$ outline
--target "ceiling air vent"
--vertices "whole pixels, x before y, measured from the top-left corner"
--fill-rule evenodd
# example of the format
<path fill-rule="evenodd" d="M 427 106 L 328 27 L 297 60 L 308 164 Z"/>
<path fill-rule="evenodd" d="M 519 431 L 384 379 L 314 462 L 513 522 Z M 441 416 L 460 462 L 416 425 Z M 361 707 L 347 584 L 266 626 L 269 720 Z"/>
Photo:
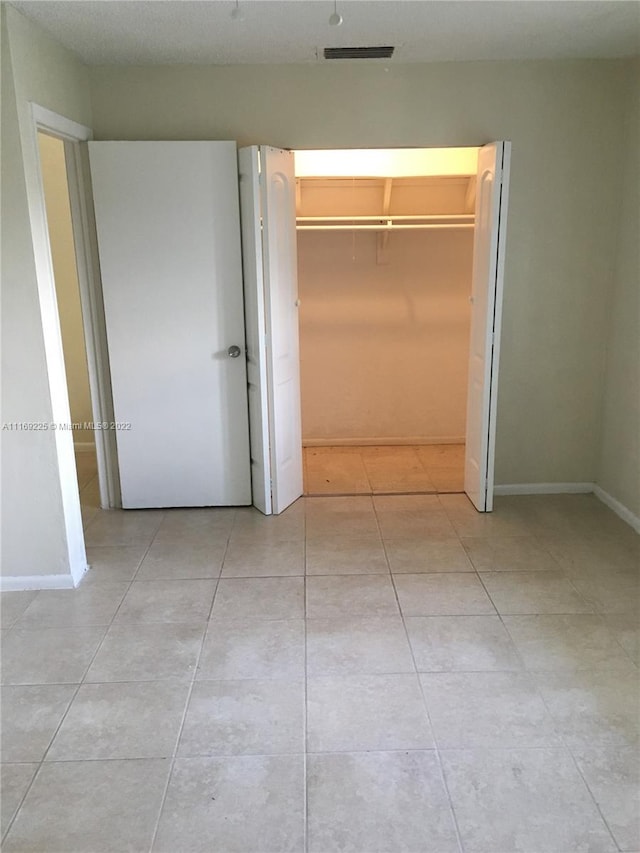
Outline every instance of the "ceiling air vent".
<path fill-rule="evenodd" d="M 392 46 L 366 46 L 364 47 L 330 47 L 324 48 L 324 59 L 387 59 L 392 57 L 395 48 Z"/>

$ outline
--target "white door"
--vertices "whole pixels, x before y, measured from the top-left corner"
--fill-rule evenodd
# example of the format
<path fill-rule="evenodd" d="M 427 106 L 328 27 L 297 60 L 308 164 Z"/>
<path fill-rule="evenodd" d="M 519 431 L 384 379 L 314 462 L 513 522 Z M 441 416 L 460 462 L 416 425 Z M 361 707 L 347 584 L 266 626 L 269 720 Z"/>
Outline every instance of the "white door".
<path fill-rule="evenodd" d="M 240 150 L 240 181 L 243 209 L 243 233 L 247 330 L 249 353 L 249 390 L 252 448 L 252 465 L 255 505 L 264 512 L 280 513 L 303 494 L 298 327 L 298 305 L 294 158 L 293 152 L 264 146 Z"/>
<path fill-rule="evenodd" d="M 493 507 L 494 466 L 497 390 L 507 210 L 511 142 L 495 142 L 485 146 L 479 151 L 476 198 L 472 288 L 471 335 L 470 342 L 465 459 L 465 492 L 479 511 L 491 511 Z"/>
<path fill-rule="evenodd" d="M 247 505 L 251 502 L 243 304 L 236 150 L 235 142 L 95 142 L 89 148 L 110 363 L 123 508 Z"/>

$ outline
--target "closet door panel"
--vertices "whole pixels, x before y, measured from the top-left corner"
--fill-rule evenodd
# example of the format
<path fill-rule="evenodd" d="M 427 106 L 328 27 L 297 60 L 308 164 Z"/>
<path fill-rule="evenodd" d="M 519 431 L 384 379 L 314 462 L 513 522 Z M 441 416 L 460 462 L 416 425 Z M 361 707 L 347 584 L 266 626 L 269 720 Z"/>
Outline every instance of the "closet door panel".
<path fill-rule="evenodd" d="M 297 253 L 294 154 L 290 151 L 264 146 L 240 149 L 241 195 L 247 331 L 253 491 L 253 504 L 263 512 L 279 514 L 302 495 L 303 485 L 298 312 Z"/>
<path fill-rule="evenodd" d="M 269 402 L 273 512 L 281 513 L 303 493 L 302 438 L 300 396 L 299 334 L 294 154 L 290 151 L 261 146 L 260 151 L 263 228 L 263 263 L 265 282 L 266 318 L 269 341 L 268 359 L 269 373 Z"/>
<path fill-rule="evenodd" d="M 470 342 L 465 461 L 465 492 L 479 511 L 491 511 L 493 507 L 494 468 L 498 370 L 502 301 L 510 154 L 510 142 L 497 142 L 484 146 L 479 153 L 476 198 L 472 293 L 471 331 Z"/>

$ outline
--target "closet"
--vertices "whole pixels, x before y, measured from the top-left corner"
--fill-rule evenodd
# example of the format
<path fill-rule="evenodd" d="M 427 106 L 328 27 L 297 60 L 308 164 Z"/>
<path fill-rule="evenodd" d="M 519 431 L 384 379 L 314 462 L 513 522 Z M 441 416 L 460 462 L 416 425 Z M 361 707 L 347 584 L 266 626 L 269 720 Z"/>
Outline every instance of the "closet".
<path fill-rule="evenodd" d="M 301 176 L 296 181 L 302 426 L 307 494 L 462 491 L 469 355 L 476 171 L 474 163 L 472 173 L 451 175 Z"/>
<path fill-rule="evenodd" d="M 384 168 L 370 166 L 366 151 L 328 152 L 351 161 L 319 170 L 300 168 L 299 153 L 262 145 L 239 150 L 234 142 L 133 142 L 90 142 L 89 149 L 115 418 L 122 501 L 123 508 L 254 505 L 266 514 L 280 514 L 303 493 L 303 453 L 330 456 L 334 471 L 317 471 L 315 494 L 465 491 L 480 512 L 492 510 L 497 387 L 510 153 L 510 142 L 498 141 L 476 149 L 418 149 L 384 152 Z M 416 158 L 431 161 L 431 169 L 415 168 Z M 355 451 L 354 462 L 341 460 Z"/>

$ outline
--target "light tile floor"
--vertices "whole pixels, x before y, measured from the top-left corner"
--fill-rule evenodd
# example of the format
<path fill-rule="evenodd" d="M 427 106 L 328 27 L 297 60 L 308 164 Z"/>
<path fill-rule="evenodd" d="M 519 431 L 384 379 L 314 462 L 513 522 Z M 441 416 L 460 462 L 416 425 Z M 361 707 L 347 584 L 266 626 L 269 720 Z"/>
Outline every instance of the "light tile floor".
<path fill-rule="evenodd" d="M 401 853 L 604 853 L 640 850 L 638 537 L 592 496 L 499 498 L 494 514 L 479 516 L 463 496 L 303 498 L 279 518 L 264 518 L 252 509 L 87 513 L 88 554 L 93 567 L 78 590 L 3 594 L 2 805 L 3 850 L 62 853 L 214 851 L 218 853 Z"/>
<path fill-rule="evenodd" d="M 404 446 L 307 447 L 303 449 L 305 495 L 339 495 L 417 493 L 459 493 L 463 491 L 464 479 L 464 445 L 460 444 Z"/>

